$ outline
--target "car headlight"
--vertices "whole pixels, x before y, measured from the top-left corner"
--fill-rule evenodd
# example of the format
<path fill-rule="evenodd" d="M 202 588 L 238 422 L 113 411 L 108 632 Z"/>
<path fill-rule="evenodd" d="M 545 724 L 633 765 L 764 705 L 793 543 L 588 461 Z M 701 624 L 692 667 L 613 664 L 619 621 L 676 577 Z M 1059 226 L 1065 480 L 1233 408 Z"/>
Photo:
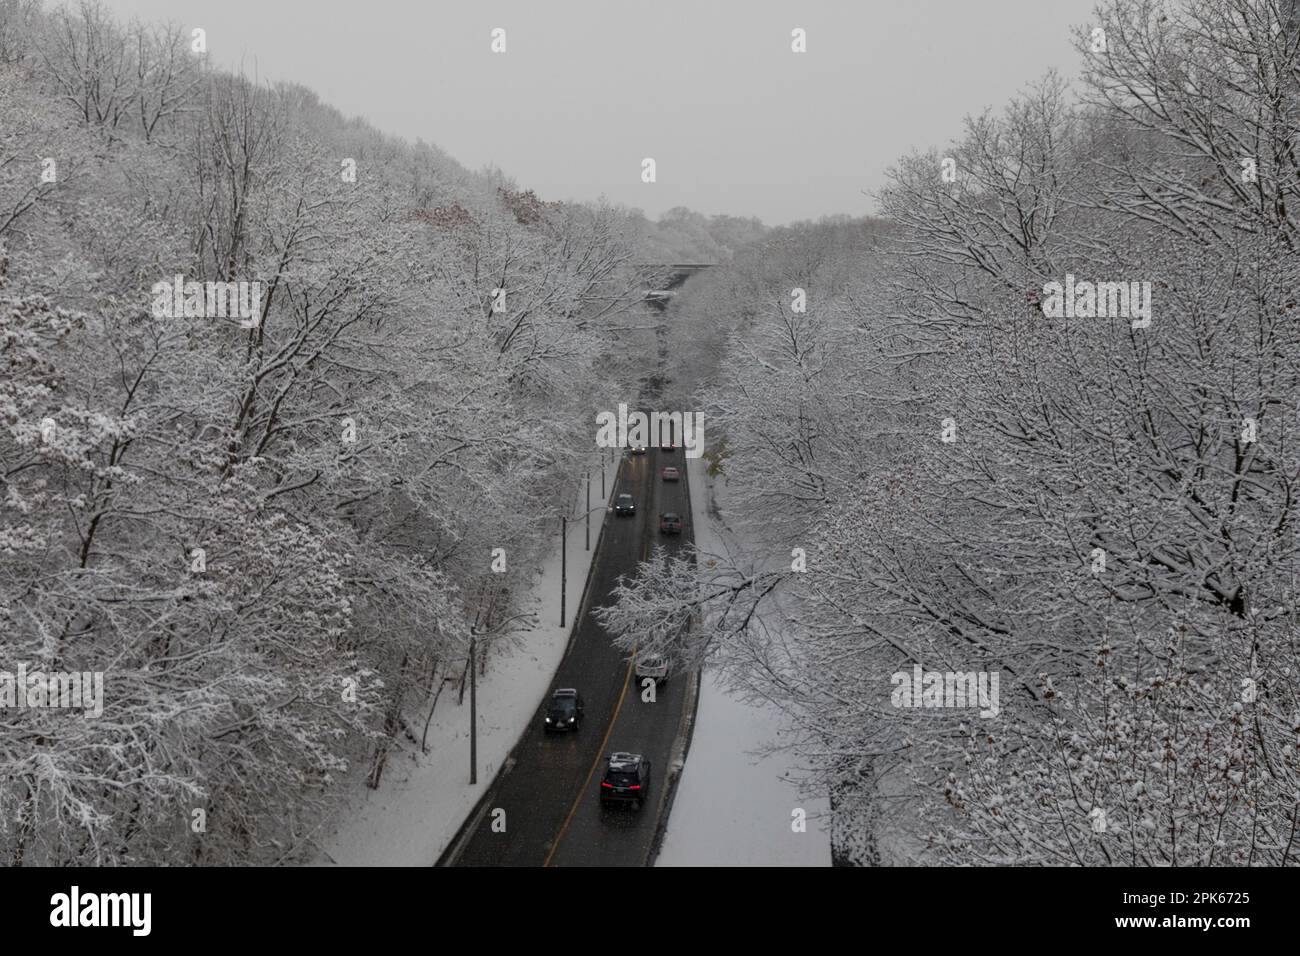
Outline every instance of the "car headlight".
<path fill-rule="evenodd" d="M 544 721 L 548 724 L 552 723 L 552 719 L 550 717 L 546 717 Z"/>

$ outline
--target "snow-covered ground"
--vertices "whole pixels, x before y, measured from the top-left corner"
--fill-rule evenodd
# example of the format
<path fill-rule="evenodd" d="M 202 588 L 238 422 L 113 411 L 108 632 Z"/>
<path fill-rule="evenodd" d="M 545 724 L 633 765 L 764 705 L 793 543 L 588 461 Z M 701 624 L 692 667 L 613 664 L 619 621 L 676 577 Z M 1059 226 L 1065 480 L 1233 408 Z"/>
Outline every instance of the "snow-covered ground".
<path fill-rule="evenodd" d="M 707 670 L 701 682 L 699 706 L 692 740 L 656 866 L 752 865 L 757 866 L 830 866 L 831 860 L 827 798 L 801 799 L 790 776 L 795 767 L 792 755 L 783 749 L 762 757 L 755 753 L 782 739 L 784 717 L 774 709 L 749 705 L 733 696 Z M 711 521 L 708 507 L 710 496 L 720 491 L 707 476 L 707 461 L 692 458 L 688 463 L 695 542 L 704 552 L 723 553 L 723 530 Z M 805 832 L 794 832 L 794 810 L 804 809 L 807 823 Z"/>
<path fill-rule="evenodd" d="M 599 512 L 592 515 L 591 552 L 586 551 L 582 521 L 571 521 L 567 537 L 568 562 L 566 627 L 559 627 L 560 550 L 558 545 L 533 582 L 529 603 L 538 617 L 538 626 L 523 637 L 522 646 L 510 654 L 494 657 L 478 683 L 478 784 L 469 786 L 469 694 L 459 707 L 452 687 L 442 693 L 428 735 L 429 753 L 424 756 L 406 742 L 394 746 L 378 790 L 371 790 L 359 781 L 352 799 L 336 817 L 333 831 L 321 841 L 322 854 L 316 863 L 361 866 L 430 866 L 441 855 L 518 740 L 549 687 L 562 657 L 578 607 L 603 518 Z M 607 464 L 606 489 L 612 496 L 619 458 Z M 575 497 L 572 514 L 581 514 L 587 506 L 584 488 Z M 595 472 L 592 483 L 592 506 L 599 505 L 599 474 Z"/>
<path fill-rule="evenodd" d="M 424 757 L 407 745 L 393 751 L 378 792 L 359 782 L 352 801 L 336 817 L 334 828 L 322 842 L 321 864 L 430 866 L 446 847 L 525 728 L 551 681 L 565 650 L 570 627 L 558 627 L 560 556 L 558 546 L 532 584 L 531 604 L 541 620 L 516 653 L 495 658 L 479 684 L 479 784 L 468 785 L 468 700 L 458 707 L 453 689 L 445 690 L 429 730 L 429 754 Z M 801 799 L 789 776 L 795 767 L 786 751 L 760 757 L 753 753 L 782 738 L 782 716 L 772 709 L 752 706 L 737 699 L 705 673 L 692 742 L 656 865 L 830 865 L 826 798 Z M 722 539 L 708 517 L 706 462 L 689 459 L 695 541 L 705 550 L 721 551 Z M 575 523 L 568 536 L 568 626 L 578 607 L 598 531 L 593 525 L 592 552 L 585 551 L 581 526 Z M 794 832 L 791 825 L 795 808 L 806 810 L 807 832 Z M 606 489 L 612 493 L 616 464 L 611 462 Z M 585 509 L 585 493 L 578 493 L 573 512 Z"/>

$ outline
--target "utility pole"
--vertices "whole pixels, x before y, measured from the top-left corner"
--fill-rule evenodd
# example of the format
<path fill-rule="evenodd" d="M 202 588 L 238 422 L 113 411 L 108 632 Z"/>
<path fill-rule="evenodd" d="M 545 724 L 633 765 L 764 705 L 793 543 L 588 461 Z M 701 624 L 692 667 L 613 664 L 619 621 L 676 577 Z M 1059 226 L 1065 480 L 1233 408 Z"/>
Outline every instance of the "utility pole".
<path fill-rule="evenodd" d="M 568 515 L 561 515 L 561 584 L 560 607 L 560 626 L 565 627 L 567 603 L 567 527 Z M 585 515 L 587 531 L 587 550 L 590 551 L 590 516 L 593 511 L 601 510 L 606 512 L 610 510 L 607 503 L 593 507 L 589 507 Z M 590 474 L 588 470 L 587 477 L 588 503 L 590 498 Z M 576 514 L 575 519 L 585 517 Z"/>
<path fill-rule="evenodd" d="M 477 624 L 471 627 L 471 637 L 469 655 L 471 712 L 470 745 L 470 786 L 477 784 L 476 737 L 476 721 L 477 717 L 476 696 L 476 636 Z"/>

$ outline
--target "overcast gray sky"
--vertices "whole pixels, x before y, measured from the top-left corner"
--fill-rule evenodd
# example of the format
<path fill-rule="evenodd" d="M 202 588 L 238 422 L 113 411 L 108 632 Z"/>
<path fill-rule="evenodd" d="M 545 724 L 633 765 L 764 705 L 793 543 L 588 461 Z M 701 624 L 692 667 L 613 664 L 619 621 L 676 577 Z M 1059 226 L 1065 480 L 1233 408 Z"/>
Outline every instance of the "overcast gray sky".
<path fill-rule="evenodd" d="M 107 0 L 123 18 L 168 19 L 205 29 L 213 62 L 303 84 L 348 115 L 361 115 L 385 131 L 432 142 L 472 169 L 492 163 L 546 199 L 610 199 L 657 215 L 678 204 L 709 214 L 756 215 L 771 225 L 836 213 L 869 213 L 886 168 L 909 149 L 941 146 L 959 133 L 961 117 L 1004 102 L 1053 66 L 1072 79 L 1079 63 L 1069 41 L 1069 26 L 1088 22 L 1095 0 L 660 0 L 640 3 L 592 0 Z M 807 30 L 807 54 L 791 53 L 791 29 Z M 656 159 L 658 182 L 641 183 L 641 158 Z M 507 53 L 491 53 L 491 30 L 506 30 Z"/>

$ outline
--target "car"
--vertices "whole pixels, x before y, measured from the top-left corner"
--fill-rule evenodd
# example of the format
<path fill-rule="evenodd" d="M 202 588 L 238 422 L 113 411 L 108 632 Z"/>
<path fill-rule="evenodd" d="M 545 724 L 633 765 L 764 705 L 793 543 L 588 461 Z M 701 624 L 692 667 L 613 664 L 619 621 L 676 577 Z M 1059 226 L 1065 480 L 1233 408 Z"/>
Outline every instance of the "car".
<path fill-rule="evenodd" d="M 664 468 L 662 471 L 662 477 L 665 482 L 675 482 L 680 480 L 680 471 L 675 467 L 670 466 Z"/>
<path fill-rule="evenodd" d="M 666 442 L 661 444 L 661 452 L 667 454 L 671 454 L 676 450 L 676 445 L 671 442 Z"/>
<path fill-rule="evenodd" d="M 602 807 L 622 803 L 633 803 L 639 810 L 647 798 L 650 785 L 651 762 L 639 754 L 624 752 L 613 752 L 608 757 L 605 771 L 600 784 L 600 802 Z"/>
<path fill-rule="evenodd" d="M 578 731 L 584 712 L 583 698 L 575 688 L 559 688 L 554 691 L 547 704 L 544 719 L 544 730 L 548 733 L 563 731 Z"/>
<path fill-rule="evenodd" d="M 635 502 L 633 498 L 630 494 L 620 494 L 615 498 L 614 510 L 616 515 L 635 515 Z"/>
<path fill-rule="evenodd" d="M 629 450 L 631 455 L 643 455 L 647 453 L 647 446 L 638 444 L 636 445 L 630 446 Z"/>
<path fill-rule="evenodd" d="M 675 513 L 664 513 L 660 515 L 660 532 L 664 534 L 682 534 L 683 522 L 681 516 Z"/>
<path fill-rule="evenodd" d="M 634 665 L 634 673 L 639 683 L 644 678 L 653 678 L 657 686 L 666 683 L 668 678 L 668 671 L 667 664 L 664 658 L 658 655 L 647 654 L 637 656 Z"/>

